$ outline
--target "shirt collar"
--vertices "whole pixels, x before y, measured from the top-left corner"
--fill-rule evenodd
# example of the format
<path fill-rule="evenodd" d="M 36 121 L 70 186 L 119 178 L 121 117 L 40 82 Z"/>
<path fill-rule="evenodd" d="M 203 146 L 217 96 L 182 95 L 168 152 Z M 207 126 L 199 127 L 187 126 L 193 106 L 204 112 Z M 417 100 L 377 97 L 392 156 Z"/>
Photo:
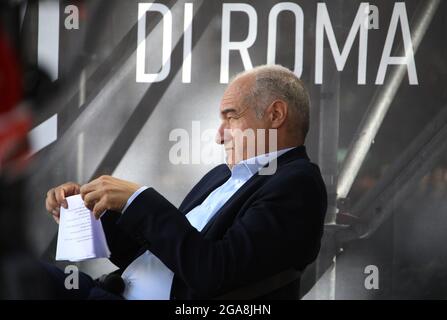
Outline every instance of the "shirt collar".
<path fill-rule="evenodd" d="M 292 148 L 287 148 L 272 152 L 260 155 L 242 161 L 238 163 L 232 168 L 231 172 L 231 176 L 234 178 L 247 179 L 258 172 L 262 168 L 270 162 L 277 158 L 288 151 L 295 147 L 290 147 Z"/>

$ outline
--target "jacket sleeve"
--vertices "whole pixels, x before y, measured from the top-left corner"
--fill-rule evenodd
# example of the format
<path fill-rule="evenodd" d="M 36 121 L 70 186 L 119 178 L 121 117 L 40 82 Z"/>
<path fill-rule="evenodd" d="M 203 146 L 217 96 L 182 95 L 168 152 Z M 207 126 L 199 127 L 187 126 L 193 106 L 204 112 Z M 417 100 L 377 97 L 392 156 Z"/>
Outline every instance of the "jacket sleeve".
<path fill-rule="evenodd" d="M 124 269 L 136 258 L 143 248 L 141 244 L 136 241 L 133 237 L 128 235 L 125 230 L 123 230 L 116 224 L 122 213 L 112 211 L 109 211 L 102 216 L 101 220 L 104 230 L 108 246 L 111 252 L 110 261 L 121 269 Z"/>
<path fill-rule="evenodd" d="M 256 198 L 237 218 L 221 239 L 215 240 L 207 239 L 190 224 L 187 218 L 153 188 L 147 189 L 136 198 L 118 222 L 120 226 L 134 236 L 138 242 L 143 244 L 165 264 L 193 290 L 202 297 L 212 297 L 249 284 L 293 266 L 301 270 L 316 257 L 320 244 L 324 215 L 318 208 L 323 206 L 316 201 L 324 202 L 323 195 L 318 188 L 312 178 L 295 174 L 288 174 L 281 179 L 274 179 L 256 192 Z"/>

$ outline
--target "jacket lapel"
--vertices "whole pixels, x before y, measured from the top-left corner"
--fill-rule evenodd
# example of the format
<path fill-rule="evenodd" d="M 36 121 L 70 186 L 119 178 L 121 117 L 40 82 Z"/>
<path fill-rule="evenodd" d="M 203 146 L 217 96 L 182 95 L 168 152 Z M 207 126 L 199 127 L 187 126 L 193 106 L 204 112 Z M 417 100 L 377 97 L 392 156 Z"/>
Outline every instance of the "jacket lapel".
<path fill-rule="evenodd" d="M 185 214 L 186 214 L 191 210 L 202 203 L 211 192 L 220 186 L 226 181 L 229 179 L 230 175 L 230 171 L 229 170 L 225 173 L 221 175 L 211 181 L 208 181 L 203 184 L 205 184 L 197 193 L 194 197 L 192 201 L 190 201 L 182 206 L 181 211 Z"/>
<path fill-rule="evenodd" d="M 208 222 L 202 230 L 201 233 L 204 234 L 210 229 L 214 222 L 222 216 L 222 213 L 228 212 L 232 212 L 235 210 L 230 210 L 232 205 L 234 205 L 241 197 L 246 196 L 246 191 L 258 184 L 256 183 L 266 178 L 268 176 L 262 176 L 255 174 L 236 192 L 231 196 L 228 200 L 214 215 Z"/>

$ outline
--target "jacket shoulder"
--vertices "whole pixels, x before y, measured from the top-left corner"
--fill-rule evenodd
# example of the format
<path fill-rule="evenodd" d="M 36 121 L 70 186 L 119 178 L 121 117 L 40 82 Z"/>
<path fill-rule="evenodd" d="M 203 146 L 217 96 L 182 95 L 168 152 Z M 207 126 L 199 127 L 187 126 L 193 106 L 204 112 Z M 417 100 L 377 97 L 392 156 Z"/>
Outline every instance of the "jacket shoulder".
<path fill-rule="evenodd" d="M 282 166 L 278 167 L 275 173 L 272 177 L 278 179 L 294 179 L 299 177 L 304 178 L 306 177 L 314 179 L 320 182 L 323 182 L 323 180 L 320 169 L 317 165 L 309 160 L 310 159 L 301 158 L 289 162 L 282 165 Z"/>
<path fill-rule="evenodd" d="M 327 197 L 327 191 L 319 167 L 307 159 L 302 158 L 291 161 L 282 165 L 277 168 L 275 173 L 266 179 L 262 186 L 258 191 L 258 196 L 267 195 L 269 198 L 275 195 L 287 195 L 292 194 L 297 198 L 301 193 L 301 196 L 312 198 L 318 198 L 320 202 L 325 202 Z"/>

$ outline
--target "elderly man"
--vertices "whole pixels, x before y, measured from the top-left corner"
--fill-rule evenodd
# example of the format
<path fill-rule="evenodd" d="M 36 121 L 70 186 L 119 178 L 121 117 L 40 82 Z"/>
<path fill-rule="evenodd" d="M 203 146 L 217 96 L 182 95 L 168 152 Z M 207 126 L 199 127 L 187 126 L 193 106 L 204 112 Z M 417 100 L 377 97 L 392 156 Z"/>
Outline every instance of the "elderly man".
<path fill-rule="evenodd" d="M 221 124 L 218 130 L 217 142 L 225 147 L 227 163 L 217 166 L 205 175 L 192 189 L 178 209 L 152 188 L 104 175 L 83 186 L 69 182 L 48 191 L 46 202 L 47 209 L 58 222 L 59 208 L 67 205 L 65 197 L 80 193 L 87 207 L 91 209 L 98 219 L 101 215 L 111 253 L 111 261 L 121 268 L 125 287 L 122 297 L 129 299 L 271 298 L 299 298 L 299 272 L 315 259 L 319 250 L 327 201 L 326 190 L 318 167 L 309 161 L 304 144 L 309 127 L 309 96 L 301 81 L 289 70 L 280 66 L 273 65 L 258 67 L 238 75 L 227 87 L 220 105 Z M 95 285 L 93 281 L 86 281 L 83 290 L 85 298 L 90 297 Z M 249 131 L 265 130 L 267 135 L 244 135 Z M 261 174 L 261 170 L 270 166 L 276 162 L 270 173 Z M 256 148 L 251 147 L 247 137 L 251 137 Z"/>

